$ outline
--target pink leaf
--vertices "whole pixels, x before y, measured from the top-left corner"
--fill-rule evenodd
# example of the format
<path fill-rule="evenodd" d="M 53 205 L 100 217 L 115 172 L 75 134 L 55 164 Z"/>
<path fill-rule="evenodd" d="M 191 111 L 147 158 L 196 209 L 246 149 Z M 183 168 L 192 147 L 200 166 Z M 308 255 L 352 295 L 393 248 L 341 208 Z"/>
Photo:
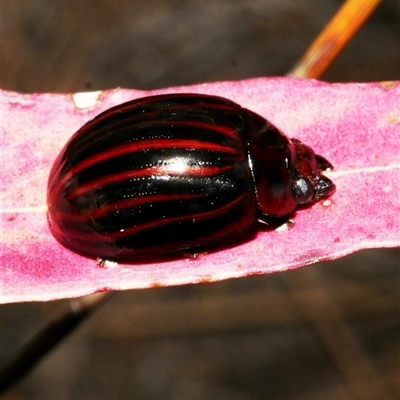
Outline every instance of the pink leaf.
<path fill-rule="evenodd" d="M 224 82 L 146 92 L 119 89 L 81 95 L 35 94 L 2 93 L 2 180 L 1 295 L 1 302 L 40 301 L 79 296 L 110 289 L 114 290 L 202 282 L 291 269 L 324 260 L 330 260 L 364 248 L 400 246 L 399 226 L 400 84 L 396 82 L 361 84 L 327 84 L 322 82 L 284 78 L 267 79 L 263 78 L 237 82 Z M 290 137 L 299 138 L 333 163 L 336 169 L 329 175 L 337 186 L 337 191 L 331 200 L 296 213 L 293 226 L 289 229 L 285 226 L 273 232 L 260 232 L 255 239 L 235 247 L 211 253 L 194 261 L 187 259 L 152 264 L 99 266 L 97 261 L 77 255 L 61 246 L 50 233 L 46 218 L 46 189 L 48 173 L 55 158 L 67 140 L 80 126 L 103 110 L 128 100 L 152 94 L 172 92 L 189 92 L 213 94 L 229 98 L 269 119 Z"/>

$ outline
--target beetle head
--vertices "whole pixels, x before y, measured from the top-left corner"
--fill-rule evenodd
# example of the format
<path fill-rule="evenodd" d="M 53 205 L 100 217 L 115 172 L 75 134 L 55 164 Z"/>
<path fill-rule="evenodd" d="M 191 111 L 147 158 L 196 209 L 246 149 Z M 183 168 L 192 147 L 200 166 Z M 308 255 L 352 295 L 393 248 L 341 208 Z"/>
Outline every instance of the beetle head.
<path fill-rule="evenodd" d="M 295 171 L 293 179 L 293 186 L 292 191 L 297 204 L 308 204 L 330 196 L 334 193 L 336 188 L 334 183 L 321 172 L 330 170 L 334 167 L 325 158 L 319 155 L 316 155 L 312 149 L 297 139 L 290 139 L 295 146 L 297 158 Z"/>

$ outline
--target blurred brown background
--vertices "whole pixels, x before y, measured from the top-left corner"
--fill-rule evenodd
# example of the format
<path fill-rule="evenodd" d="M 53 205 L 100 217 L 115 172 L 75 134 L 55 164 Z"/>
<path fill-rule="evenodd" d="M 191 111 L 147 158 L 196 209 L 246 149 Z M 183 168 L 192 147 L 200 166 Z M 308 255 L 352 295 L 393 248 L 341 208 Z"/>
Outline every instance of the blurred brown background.
<path fill-rule="evenodd" d="M 23 381 L 3 397 L 10 400 L 75 399 L 191 399 L 242 400 L 247 399 L 312 400 L 399 399 L 400 308 L 399 277 L 400 253 L 398 249 L 364 251 L 333 262 L 315 265 L 291 272 L 226 281 L 219 283 L 123 292 L 118 293 L 54 351 Z M 208 2 L 199 0 L 143 0 L 129 1 L 45 0 L 27 1 L 1 0 L 1 88 L 24 92 L 72 92 L 120 87 L 146 89 L 219 80 L 241 79 L 250 77 L 284 75 L 300 57 L 343 2 L 336 0 L 217 0 Z M 322 78 L 328 81 L 367 81 L 400 79 L 400 13 L 398 0 L 383 0 L 376 12 Z M 0 306 L 0 367 L 4 367 L 20 347 L 66 307 L 65 301 Z"/>

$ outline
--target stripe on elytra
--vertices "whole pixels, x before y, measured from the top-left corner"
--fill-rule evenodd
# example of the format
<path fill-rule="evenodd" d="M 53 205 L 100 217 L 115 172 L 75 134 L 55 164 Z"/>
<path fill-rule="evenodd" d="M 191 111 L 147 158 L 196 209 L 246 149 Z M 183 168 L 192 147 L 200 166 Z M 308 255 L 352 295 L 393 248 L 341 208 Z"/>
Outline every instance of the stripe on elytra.
<path fill-rule="evenodd" d="M 208 166 L 188 166 L 186 170 L 181 172 L 169 171 L 162 167 L 153 167 L 130 171 L 126 171 L 119 173 L 106 176 L 89 182 L 71 191 L 66 197 L 69 201 L 90 191 L 113 183 L 117 183 L 121 181 L 138 178 L 142 178 L 154 176 L 178 176 L 183 175 L 186 177 L 201 177 L 219 175 L 233 169 L 234 165 L 223 166 L 218 166 L 214 167 Z"/>
<path fill-rule="evenodd" d="M 98 208 L 82 212 L 78 214 L 74 214 L 69 212 L 65 213 L 61 212 L 57 214 L 60 218 L 66 219 L 69 221 L 81 221 L 83 222 L 88 219 L 104 218 L 108 213 L 113 212 L 144 205 L 147 204 L 153 204 L 169 201 L 180 201 L 201 199 L 207 197 L 207 193 L 177 193 L 175 194 L 159 194 L 143 196 L 137 196 L 131 199 L 113 202 L 103 205 Z"/>
<path fill-rule="evenodd" d="M 236 149 L 211 142 L 204 142 L 197 140 L 185 140 L 163 139 L 154 139 L 152 140 L 145 140 L 127 144 L 120 145 L 97 154 L 91 157 L 89 157 L 72 168 L 64 175 L 60 183 L 61 186 L 65 184 L 71 177 L 88 167 L 100 162 L 123 155 L 132 154 L 149 149 L 169 149 L 173 148 L 191 150 L 206 150 L 228 154 L 233 154 L 238 153 Z"/>
<path fill-rule="evenodd" d="M 137 225 L 133 227 L 126 229 L 122 232 L 120 231 L 112 233 L 111 232 L 107 235 L 116 240 L 122 239 L 133 235 L 145 230 L 152 228 L 171 224 L 175 222 L 186 221 L 191 219 L 198 220 L 202 220 L 206 219 L 210 220 L 214 218 L 218 217 L 226 213 L 237 205 L 246 197 L 246 194 L 242 194 L 235 199 L 221 207 L 214 210 L 210 210 L 202 212 L 196 213 L 192 213 L 188 215 L 166 218 L 161 220 L 151 221 Z"/>
<path fill-rule="evenodd" d="M 140 109 L 140 105 L 128 105 L 124 108 L 117 106 L 119 110 L 112 111 L 112 109 L 108 110 L 104 115 L 100 115 L 87 122 L 81 129 L 86 131 L 86 135 L 81 135 L 80 140 L 76 137 L 75 144 L 80 146 L 104 130 L 108 133 L 104 136 L 112 135 L 114 131 L 122 128 L 139 126 L 147 121 L 154 121 L 161 114 L 169 113 L 172 114 L 177 111 L 182 113 L 182 105 L 179 103 L 171 106 L 154 110 L 147 110 L 144 114 Z M 195 104 L 193 104 L 193 108 L 188 111 L 196 115 L 196 111 L 200 114 L 209 108 L 236 113 L 236 109 L 230 105 L 224 106 L 218 103 L 206 103 L 206 107 L 199 107 Z M 102 120 L 112 117 L 112 113 L 118 116 L 118 120 L 113 121 L 112 125 L 108 124 L 103 129 L 98 127 Z M 128 113 L 134 110 L 136 108 L 137 113 Z M 189 124 L 197 120 L 188 121 Z M 128 127 L 127 123 L 134 123 Z M 80 132 L 79 130 L 75 136 L 77 136 Z M 176 121 L 185 122 L 178 119 Z M 175 120 L 171 119 L 166 122 Z M 183 116 L 183 118 L 187 118 L 187 116 Z"/>
<path fill-rule="evenodd" d="M 116 141 L 121 140 L 125 140 L 125 134 L 129 136 L 128 132 L 131 130 L 137 135 L 135 143 L 145 142 L 149 140 L 157 140 L 151 137 L 140 139 L 140 135 L 148 131 L 153 135 L 157 132 L 157 127 L 160 127 L 160 135 L 168 133 L 161 130 L 164 128 L 178 129 L 181 137 L 175 140 L 200 140 L 195 137 L 199 134 L 187 131 L 181 131 L 180 128 L 188 127 L 220 134 L 223 135 L 236 142 L 236 144 L 232 144 L 233 147 L 240 144 L 238 130 L 230 126 L 226 126 L 219 124 L 208 124 L 203 122 L 174 120 L 162 121 L 153 120 L 149 121 L 145 121 L 141 120 L 134 124 L 130 123 L 131 121 L 125 119 L 123 126 L 117 127 L 105 127 L 101 129 L 97 129 L 92 135 L 89 131 L 85 136 L 85 140 L 79 142 L 75 141 L 75 154 L 78 155 L 86 151 L 86 145 L 92 147 L 93 144 L 100 144 L 114 136 Z M 169 137 L 168 140 L 174 140 Z M 95 138 L 91 137 L 95 134 Z"/>
<path fill-rule="evenodd" d="M 168 218 L 160 220 L 146 222 L 124 230 L 124 231 L 109 232 L 106 234 L 98 233 L 100 241 L 103 236 L 108 242 L 108 239 L 116 240 L 120 240 L 139 233 L 145 230 L 153 228 L 167 225 L 182 221 L 186 221 L 195 219 L 196 221 L 207 220 L 212 220 L 213 218 L 217 218 L 227 213 L 245 199 L 246 194 L 242 194 L 230 202 L 219 208 L 212 210 L 205 211 L 197 213 L 193 213 L 186 215 Z M 96 240 L 91 241 L 87 241 L 87 237 L 93 236 L 93 232 L 86 232 L 81 231 L 77 232 L 74 232 L 74 239 L 84 240 L 88 243 L 92 242 L 96 243 Z M 66 234 L 60 230 L 58 225 L 54 225 L 53 229 L 57 228 L 60 237 Z M 83 245 L 82 249 L 84 249 Z"/>

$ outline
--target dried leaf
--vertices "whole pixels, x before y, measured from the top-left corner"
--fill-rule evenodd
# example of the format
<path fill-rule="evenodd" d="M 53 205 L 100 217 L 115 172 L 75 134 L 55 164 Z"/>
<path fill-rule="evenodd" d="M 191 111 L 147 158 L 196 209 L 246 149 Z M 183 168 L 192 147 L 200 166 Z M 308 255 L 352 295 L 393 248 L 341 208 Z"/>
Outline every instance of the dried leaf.
<path fill-rule="evenodd" d="M 238 82 L 224 82 L 146 92 L 121 89 L 77 95 L 2 93 L 2 149 L 1 194 L 2 198 L 1 277 L 1 302 L 43 301 L 84 295 L 105 290 L 115 290 L 212 281 L 235 277 L 286 270 L 321 261 L 331 260 L 364 248 L 399 246 L 400 238 L 399 190 L 400 144 L 400 82 L 361 84 L 329 84 L 316 81 L 285 78 L 261 78 Z M 172 92 L 188 92 L 214 94 L 229 98 L 267 118 L 289 136 L 299 138 L 333 163 L 336 170 L 329 174 L 337 186 L 337 191 L 331 200 L 297 212 L 293 219 L 295 225 L 270 232 L 259 232 L 256 238 L 238 246 L 211 253 L 194 261 L 187 259 L 140 265 L 108 264 L 102 267 L 94 260 L 77 255 L 60 245 L 51 235 L 46 218 L 46 189 L 48 173 L 55 158 L 67 140 L 80 126 L 103 110 L 128 100 L 152 94 Z"/>

